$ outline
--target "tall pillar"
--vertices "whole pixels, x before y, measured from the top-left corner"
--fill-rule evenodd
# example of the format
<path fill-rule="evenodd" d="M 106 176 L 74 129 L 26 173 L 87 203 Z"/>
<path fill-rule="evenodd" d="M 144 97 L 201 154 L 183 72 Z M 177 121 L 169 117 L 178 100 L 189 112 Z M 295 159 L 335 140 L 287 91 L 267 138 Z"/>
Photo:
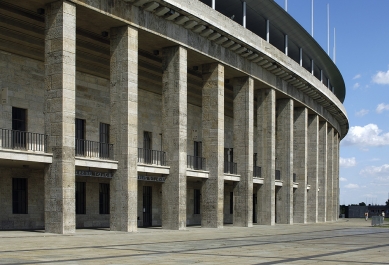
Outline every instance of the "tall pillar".
<path fill-rule="evenodd" d="M 166 157 L 167 165 L 170 166 L 170 173 L 162 187 L 162 225 L 163 229 L 182 230 L 186 228 L 186 202 L 187 182 L 186 178 L 187 142 L 187 50 L 179 46 L 175 46 L 163 49 L 163 60 L 162 65 L 163 69 L 162 92 L 162 129 L 164 148 L 166 152 Z"/>
<path fill-rule="evenodd" d="M 111 124 L 110 128 L 111 140 L 114 146 L 115 158 L 118 162 L 118 167 L 111 182 L 110 189 L 111 198 L 110 225 L 111 230 L 118 231 L 132 232 L 137 231 L 137 155 L 138 107 L 138 33 L 137 29 L 127 26 L 112 28 L 110 34 L 111 57 L 110 62 L 110 84 Z"/>
<path fill-rule="evenodd" d="M 294 191 L 293 210 L 293 223 L 307 223 L 307 160 L 308 132 L 308 109 L 304 107 L 294 109 L 294 115 L 293 148 L 293 164 L 294 172 L 296 175 L 296 181 L 298 184 L 298 188 Z"/>
<path fill-rule="evenodd" d="M 334 173 L 333 178 L 333 207 L 334 221 L 338 220 L 339 216 L 339 135 L 335 130 L 334 135 L 334 146 L 333 155 L 334 153 L 333 160 Z"/>
<path fill-rule="evenodd" d="M 307 185 L 309 185 L 310 189 L 307 189 L 307 222 L 316 223 L 318 220 L 318 165 L 319 143 L 319 119 L 318 115 L 314 114 L 310 114 L 308 117 L 308 146 L 307 169 Z"/>
<path fill-rule="evenodd" d="M 253 207 L 253 145 L 254 123 L 253 111 L 254 107 L 254 80 L 250 77 L 244 77 L 242 78 L 235 78 L 233 83 L 234 101 L 233 99 L 234 121 L 234 159 L 237 164 L 237 172 L 240 176 L 240 180 L 236 185 L 234 189 L 234 201 L 233 220 L 234 226 L 252 227 Z"/>
<path fill-rule="evenodd" d="M 333 165 L 334 137 L 334 130 L 332 127 L 328 127 L 327 136 L 327 142 L 328 140 L 327 149 L 327 196 L 326 200 L 327 204 L 326 219 L 326 221 L 332 221 L 334 220 L 333 209 L 333 195 L 334 197 L 333 188 L 333 175 L 334 177 L 333 170 Z"/>
<path fill-rule="evenodd" d="M 45 29 L 45 133 L 49 135 L 48 148 L 48 152 L 53 153 L 53 163 L 45 168 L 45 231 L 51 233 L 67 234 L 75 232 L 75 118 L 76 65 L 75 67 L 76 56 L 75 52 L 76 48 L 76 8 L 75 4 L 64 1 L 59 1 L 46 5 Z"/>
<path fill-rule="evenodd" d="M 276 195 L 276 222 L 282 224 L 293 224 L 293 145 L 293 99 L 278 99 L 276 106 L 276 169 L 280 171 L 282 183 L 282 186 Z"/>
<path fill-rule="evenodd" d="M 275 90 L 270 88 L 265 88 L 256 91 L 257 101 L 257 142 L 259 158 L 259 166 L 261 166 L 261 173 L 264 180 L 258 191 L 258 197 L 257 197 L 259 206 L 258 217 L 258 223 L 266 225 L 275 225 L 275 127 L 275 111 L 276 105 Z"/>
<path fill-rule="evenodd" d="M 326 192 L 327 186 L 327 147 L 328 149 L 327 140 L 327 121 L 319 122 L 319 152 L 318 185 L 318 222 L 326 222 L 327 202 L 327 190 Z"/>
<path fill-rule="evenodd" d="M 203 150 L 203 155 L 206 159 L 209 174 L 209 178 L 203 183 L 202 190 L 202 227 L 219 228 L 223 228 L 223 220 L 224 174 L 223 170 L 224 156 L 224 66 L 220 64 L 215 63 L 211 64 L 203 65 L 202 69 L 203 73 L 202 104 L 202 128 Z"/>

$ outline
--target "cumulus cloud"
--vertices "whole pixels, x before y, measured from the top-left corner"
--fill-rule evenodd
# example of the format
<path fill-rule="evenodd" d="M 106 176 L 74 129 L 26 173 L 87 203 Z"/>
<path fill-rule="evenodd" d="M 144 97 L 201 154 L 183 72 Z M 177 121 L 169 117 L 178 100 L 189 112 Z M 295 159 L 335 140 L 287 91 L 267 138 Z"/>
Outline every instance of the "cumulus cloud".
<path fill-rule="evenodd" d="M 355 83 L 353 86 L 354 89 L 356 89 L 360 87 L 360 84 L 359 83 Z"/>
<path fill-rule="evenodd" d="M 366 176 L 366 175 L 379 177 L 383 177 L 388 176 L 389 178 L 389 164 L 383 164 L 385 165 L 377 166 L 369 166 L 360 171 L 360 174 Z"/>
<path fill-rule="evenodd" d="M 346 178 L 341 177 L 340 176 L 339 181 L 344 182 L 348 181 L 347 180 Z"/>
<path fill-rule="evenodd" d="M 361 74 L 358 74 L 354 76 L 353 79 L 353 80 L 361 78 Z"/>
<path fill-rule="evenodd" d="M 377 84 L 380 84 L 385 85 L 389 84 L 389 70 L 386 72 L 379 71 L 376 75 L 374 75 L 372 79 L 373 79 L 372 81 Z"/>
<path fill-rule="evenodd" d="M 389 110 L 389 104 L 380 103 L 377 107 L 376 110 L 377 113 L 381 113 L 386 110 Z"/>
<path fill-rule="evenodd" d="M 346 137 L 342 141 L 344 145 L 354 145 L 363 147 L 370 146 L 384 146 L 389 145 L 389 133 L 382 134 L 382 130 L 378 128 L 377 124 L 369 124 L 363 127 L 359 126 L 354 126 L 350 128 L 348 133 Z"/>
<path fill-rule="evenodd" d="M 340 157 L 339 162 L 340 166 L 343 167 L 347 168 L 350 167 L 354 167 L 356 165 L 356 161 L 355 157 L 349 158 L 344 158 Z"/>
<path fill-rule="evenodd" d="M 359 187 L 359 185 L 358 184 L 354 184 L 350 183 L 350 184 L 345 185 L 345 188 L 350 189 L 358 189 Z"/>
<path fill-rule="evenodd" d="M 358 117 L 362 117 L 368 114 L 369 112 L 369 110 L 363 109 L 359 111 L 354 114 Z"/>

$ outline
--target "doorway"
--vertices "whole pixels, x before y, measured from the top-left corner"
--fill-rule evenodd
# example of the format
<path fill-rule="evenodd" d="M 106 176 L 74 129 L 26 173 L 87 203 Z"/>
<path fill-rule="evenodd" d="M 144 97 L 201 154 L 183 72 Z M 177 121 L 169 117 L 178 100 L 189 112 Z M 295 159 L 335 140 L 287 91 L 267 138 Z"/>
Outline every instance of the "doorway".
<path fill-rule="evenodd" d="M 150 186 L 143 186 L 143 227 L 151 227 L 152 225 L 152 187 Z"/>

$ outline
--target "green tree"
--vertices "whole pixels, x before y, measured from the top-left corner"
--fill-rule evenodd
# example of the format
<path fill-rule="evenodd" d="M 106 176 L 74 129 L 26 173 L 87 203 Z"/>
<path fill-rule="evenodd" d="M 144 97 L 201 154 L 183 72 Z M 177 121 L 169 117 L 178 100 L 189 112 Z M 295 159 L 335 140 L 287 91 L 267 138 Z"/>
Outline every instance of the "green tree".
<path fill-rule="evenodd" d="M 359 202 L 359 206 L 366 206 L 365 202 L 361 202 L 360 204 Z"/>

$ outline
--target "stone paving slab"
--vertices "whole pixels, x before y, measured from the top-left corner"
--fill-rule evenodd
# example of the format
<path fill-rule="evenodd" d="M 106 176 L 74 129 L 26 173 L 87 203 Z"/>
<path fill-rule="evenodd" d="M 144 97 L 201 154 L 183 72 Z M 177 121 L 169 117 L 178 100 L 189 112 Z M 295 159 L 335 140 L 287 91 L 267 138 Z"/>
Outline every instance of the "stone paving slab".
<path fill-rule="evenodd" d="M 226 226 L 222 229 L 214 229 L 195 227 L 189 227 L 184 231 L 172 231 L 155 228 L 147 229 L 142 228 L 136 233 L 113 232 L 106 229 L 78 229 L 74 235 L 60 235 L 44 233 L 40 231 L 0 231 L 0 264 L 236 264 L 377 264 L 389 264 L 389 227 L 371 227 L 370 222 L 363 219 L 342 219 L 337 222 L 318 224 L 305 224 L 264 226 L 256 225 L 252 228 L 242 228 L 230 226 Z"/>

